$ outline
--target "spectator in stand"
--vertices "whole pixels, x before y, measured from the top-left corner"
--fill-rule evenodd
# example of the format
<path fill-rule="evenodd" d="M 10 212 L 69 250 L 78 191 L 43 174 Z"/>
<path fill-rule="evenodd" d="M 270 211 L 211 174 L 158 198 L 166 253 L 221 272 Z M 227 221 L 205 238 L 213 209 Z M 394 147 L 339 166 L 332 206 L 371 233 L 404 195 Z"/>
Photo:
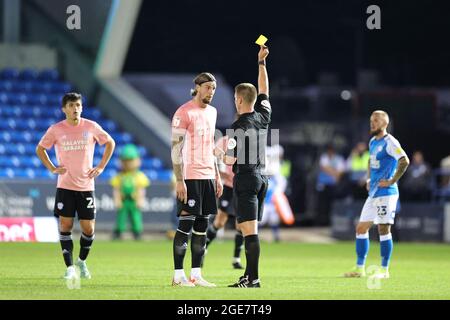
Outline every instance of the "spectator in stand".
<path fill-rule="evenodd" d="M 402 180 L 402 196 L 403 200 L 410 201 L 429 201 L 431 194 L 431 189 L 432 175 L 430 165 L 425 162 L 422 151 L 415 151 L 412 157 L 412 161 Z"/>
<path fill-rule="evenodd" d="M 316 189 L 318 192 L 317 225 L 329 225 L 330 220 L 329 218 L 331 206 L 335 196 L 337 186 L 345 170 L 345 161 L 343 157 L 337 153 L 333 145 L 329 144 L 326 149 L 326 152 L 321 155 L 319 164 L 320 166 L 320 171 L 317 180 Z"/>
<path fill-rule="evenodd" d="M 358 142 L 352 151 L 350 155 L 347 160 L 347 168 L 349 172 L 349 177 L 351 188 L 351 192 L 354 199 L 365 199 L 367 196 L 366 184 L 367 176 L 367 172 L 370 155 L 366 143 L 362 142 Z"/>

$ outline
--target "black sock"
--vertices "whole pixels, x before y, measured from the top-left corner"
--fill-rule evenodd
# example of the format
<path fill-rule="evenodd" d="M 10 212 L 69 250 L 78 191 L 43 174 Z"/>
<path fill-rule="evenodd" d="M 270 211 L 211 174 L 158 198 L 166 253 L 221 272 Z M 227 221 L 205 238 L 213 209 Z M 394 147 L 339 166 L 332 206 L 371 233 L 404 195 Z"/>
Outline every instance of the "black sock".
<path fill-rule="evenodd" d="M 242 247 L 244 240 L 244 238 L 241 232 L 237 231 L 235 236 L 235 240 L 234 257 L 239 259 L 242 248 Z"/>
<path fill-rule="evenodd" d="M 60 232 L 60 242 L 64 259 L 64 261 L 67 267 L 73 265 L 73 260 L 72 256 L 73 248 L 73 242 L 71 236 L 71 232 Z"/>
<path fill-rule="evenodd" d="M 189 235 L 193 225 L 195 217 L 193 216 L 180 216 L 179 223 L 177 231 L 176 231 L 173 243 L 173 250 L 174 264 L 175 270 L 183 269 L 183 263 L 187 248 Z"/>
<path fill-rule="evenodd" d="M 79 259 L 82 260 L 86 260 L 86 259 L 88 255 L 95 237 L 95 233 L 90 236 L 83 233 L 82 232 L 80 239 L 80 250 Z"/>
<path fill-rule="evenodd" d="M 206 249 L 212 241 L 216 238 L 218 229 L 215 227 L 213 223 L 211 223 L 207 230 L 206 241 Z"/>
<path fill-rule="evenodd" d="M 258 270 L 260 250 L 259 238 L 257 234 L 253 235 L 245 236 L 245 247 L 246 261 L 247 259 L 246 266 L 245 275 L 247 275 L 249 281 L 257 280 L 259 276 L 258 274 Z"/>
<path fill-rule="evenodd" d="M 206 235 L 197 234 L 193 233 L 192 235 L 191 242 L 192 265 L 192 268 L 197 268 L 201 267 L 202 262 L 204 255 L 206 247 Z"/>
<path fill-rule="evenodd" d="M 203 260 L 206 248 L 206 235 L 208 227 L 208 217 L 202 216 L 198 216 L 195 220 L 192 233 L 191 242 L 192 267 L 193 268 L 201 268 Z"/>

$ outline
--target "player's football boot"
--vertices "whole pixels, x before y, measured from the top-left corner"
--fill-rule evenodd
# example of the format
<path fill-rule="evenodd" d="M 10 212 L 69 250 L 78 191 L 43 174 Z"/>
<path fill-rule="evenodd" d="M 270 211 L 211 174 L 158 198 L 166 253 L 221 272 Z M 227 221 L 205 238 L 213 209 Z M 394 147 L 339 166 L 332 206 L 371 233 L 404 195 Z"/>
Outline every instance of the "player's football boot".
<path fill-rule="evenodd" d="M 388 269 L 384 268 L 380 268 L 371 275 L 370 276 L 371 278 L 382 279 L 388 279 L 390 277 Z"/>
<path fill-rule="evenodd" d="M 207 287 L 216 287 L 216 285 L 207 281 L 201 277 L 194 277 L 196 278 L 191 277 L 190 281 L 196 286 Z"/>
<path fill-rule="evenodd" d="M 172 282 L 172 286 L 177 287 L 175 286 L 186 287 L 195 287 L 195 285 L 185 277 L 182 277 L 177 279 L 173 278 Z"/>
<path fill-rule="evenodd" d="M 233 261 L 232 265 L 234 269 L 244 269 L 242 265 L 239 261 Z"/>
<path fill-rule="evenodd" d="M 239 288 L 259 288 L 261 287 L 259 279 L 254 280 L 250 282 L 248 279 L 248 276 L 241 276 L 239 279 L 239 281 L 233 284 L 228 286 L 228 287 Z"/>
<path fill-rule="evenodd" d="M 68 267 L 67 267 L 66 271 L 63 277 L 64 279 L 69 280 L 73 280 L 77 278 L 77 276 L 76 271 L 74 266 L 70 266 Z"/>
<path fill-rule="evenodd" d="M 80 277 L 86 279 L 91 279 L 91 277 L 90 273 L 88 269 L 85 261 L 78 259 L 77 263 L 76 264 L 80 270 Z"/>
<path fill-rule="evenodd" d="M 364 267 L 360 267 L 356 266 L 353 270 L 344 274 L 344 277 L 349 278 L 356 278 L 365 277 L 366 275 L 365 269 Z"/>

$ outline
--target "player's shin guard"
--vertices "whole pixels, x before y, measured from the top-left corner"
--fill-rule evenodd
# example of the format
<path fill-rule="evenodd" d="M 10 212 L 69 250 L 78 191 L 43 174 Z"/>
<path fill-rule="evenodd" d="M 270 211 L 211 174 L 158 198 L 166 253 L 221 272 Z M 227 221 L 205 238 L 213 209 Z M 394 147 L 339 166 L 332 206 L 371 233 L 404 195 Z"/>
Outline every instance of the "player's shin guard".
<path fill-rule="evenodd" d="M 72 256 L 73 248 L 73 243 L 71 235 L 71 232 L 60 232 L 60 242 L 64 259 L 65 263 L 67 267 L 73 265 L 73 260 Z"/>
<path fill-rule="evenodd" d="M 196 216 L 189 215 L 185 216 L 180 216 L 177 231 L 176 231 L 173 243 L 173 250 L 174 264 L 175 270 L 183 269 L 183 263 L 187 248 L 188 244 L 188 237 L 194 223 L 195 217 Z"/>
<path fill-rule="evenodd" d="M 241 232 L 240 231 L 236 231 L 235 240 L 234 254 L 234 258 L 239 258 L 242 248 L 244 240 L 244 238 Z"/>
<path fill-rule="evenodd" d="M 211 242 L 216 238 L 218 229 L 214 226 L 214 223 L 211 223 L 207 229 L 206 240 L 206 247 L 208 247 Z"/>
<path fill-rule="evenodd" d="M 86 235 L 86 234 L 82 232 L 80 238 L 80 248 L 79 259 L 85 261 L 89 253 L 93 242 L 95 237 L 95 234 L 90 235 Z"/>
<path fill-rule="evenodd" d="M 252 235 L 244 237 L 245 243 L 245 247 L 246 261 L 247 259 L 246 266 L 245 275 L 247 275 L 250 282 L 259 278 L 258 269 L 259 265 L 260 247 L 259 238 L 257 234 Z"/>
<path fill-rule="evenodd" d="M 204 257 L 206 246 L 206 231 L 208 227 L 208 216 L 198 216 L 195 220 L 193 228 L 191 242 L 192 264 L 192 268 L 200 268 Z"/>
<path fill-rule="evenodd" d="M 367 232 L 364 234 L 357 234 L 356 237 L 356 243 L 357 263 L 357 267 L 361 267 L 365 265 L 366 258 L 368 254 L 369 250 L 369 233 Z"/>
<path fill-rule="evenodd" d="M 380 235 L 380 250 L 382 262 L 381 264 L 383 268 L 388 268 L 390 260 L 392 253 L 393 247 L 392 234 L 390 233 L 386 235 Z"/>

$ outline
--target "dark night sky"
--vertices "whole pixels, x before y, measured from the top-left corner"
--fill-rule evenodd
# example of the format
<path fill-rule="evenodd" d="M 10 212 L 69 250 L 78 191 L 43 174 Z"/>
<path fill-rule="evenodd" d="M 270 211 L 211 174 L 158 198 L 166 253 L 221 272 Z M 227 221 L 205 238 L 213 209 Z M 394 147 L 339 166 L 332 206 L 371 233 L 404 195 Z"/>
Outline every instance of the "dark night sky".
<path fill-rule="evenodd" d="M 355 69 L 359 60 L 363 68 L 380 70 L 383 83 L 398 86 L 416 85 L 421 86 L 450 86 L 450 17 L 450 5 L 443 1 L 360 1 L 356 0 L 314 1 L 203 1 L 199 0 L 154 2 L 148 0 L 143 3 L 125 66 L 125 72 L 188 72 L 197 73 L 205 70 L 223 74 L 231 85 L 245 81 L 256 82 L 256 56 L 258 49 L 254 42 L 260 34 L 267 35 L 271 52 L 269 58 L 271 80 L 288 77 L 291 84 L 311 84 L 316 82 L 319 71 L 336 72 L 343 84 L 351 85 L 355 83 Z M 366 9 L 369 4 L 378 4 L 381 8 L 382 30 L 369 31 L 365 26 L 367 17 Z M 358 55 L 356 37 L 358 33 L 362 40 L 361 51 Z"/>

